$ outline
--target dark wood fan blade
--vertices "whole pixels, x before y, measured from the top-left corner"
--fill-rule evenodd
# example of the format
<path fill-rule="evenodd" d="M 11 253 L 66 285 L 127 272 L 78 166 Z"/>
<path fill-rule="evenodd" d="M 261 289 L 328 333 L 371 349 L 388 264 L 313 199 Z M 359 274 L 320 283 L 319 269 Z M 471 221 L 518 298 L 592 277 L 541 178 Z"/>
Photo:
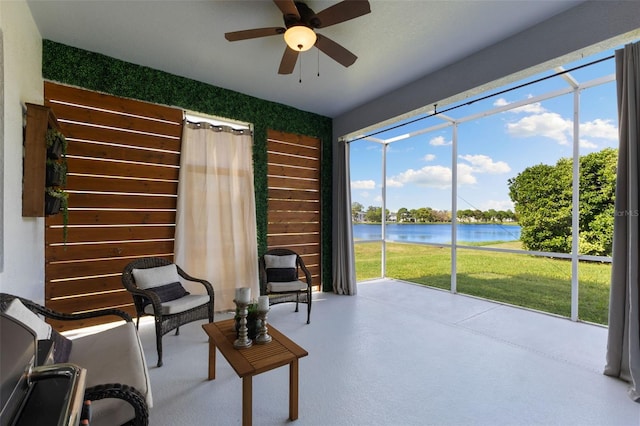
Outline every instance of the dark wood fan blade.
<path fill-rule="evenodd" d="M 297 21 L 301 18 L 298 10 L 295 4 L 294 0 L 273 0 L 277 7 L 280 9 L 284 16 L 289 15 L 295 17 Z"/>
<path fill-rule="evenodd" d="M 317 28 L 323 28 L 353 19 L 371 12 L 370 5 L 367 0 L 345 0 L 327 8 L 316 14 L 320 24 L 315 27 Z"/>
<path fill-rule="evenodd" d="M 318 34 L 317 39 L 315 46 L 320 50 L 333 59 L 342 65 L 348 67 L 354 63 L 357 59 L 357 56 L 342 46 L 330 39 L 322 35 Z"/>
<path fill-rule="evenodd" d="M 287 46 L 283 54 L 278 72 L 278 74 L 291 74 L 295 67 L 299 52 L 292 49 Z"/>
<path fill-rule="evenodd" d="M 238 31 L 225 33 L 225 38 L 229 41 L 236 41 L 257 38 L 282 34 L 287 30 L 282 27 L 270 27 L 268 28 L 260 28 L 245 30 Z"/>

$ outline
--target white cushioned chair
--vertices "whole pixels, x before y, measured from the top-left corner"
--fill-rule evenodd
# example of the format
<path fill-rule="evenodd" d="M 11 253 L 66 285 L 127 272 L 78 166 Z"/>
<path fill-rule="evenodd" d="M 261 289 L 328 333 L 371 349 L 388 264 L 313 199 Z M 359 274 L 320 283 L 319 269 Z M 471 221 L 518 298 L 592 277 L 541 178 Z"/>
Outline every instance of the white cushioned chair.
<path fill-rule="evenodd" d="M 312 285 L 311 274 L 305 265 L 301 257 L 295 252 L 284 248 L 270 249 L 259 259 L 260 291 L 262 295 L 268 295 L 270 304 L 275 304 L 289 302 L 296 302 L 295 312 L 298 312 L 298 307 L 299 303 L 307 303 L 307 324 L 310 324 L 310 315 L 312 303 Z M 303 282 L 300 278 L 304 278 Z"/>
<path fill-rule="evenodd" d="M 23 298 L 0 292 L 0 309 L 4 314 L 14 318 L 29 328 L 33 330 L 39 345 L 50 342 L 52 347 L 51 354 L 41 365 L 51 364 L 70 363 L 86 369 L 86 378 L 84 400 L 91 400 L 92 426 L 136 425 L 142 426 L 148 425 L 149 409 L 152 405 L 151 385 L 143 349 L 135 326 L 130 316 L 125 312 L 115 309 L 106 309 L 83 313 L 70 314 L 57 312 Z M 70 340 L 55 331 L 42 317 L 62 321 L 87 319 L 105 315 L 114 316 L 114 320 L 126 320 L 123 324 L 91 334 L 85 334 Z"/>
<path fill-rule="evenodd" d="M 206 318 L 210 322 L 214 322 L 214 291 L 212 286 L 208 281 L 190 276 L 177 265 L 163 258 L 149 257 L 135 260 L 125 267 L 122 276 L 122 282 L 124 286 L 132 295 L 137 315 L 137 327 L 141 316 L 149 315 L 154 316 L 155 321 L 156 343 L 158 355 L 158 367 L 163 366 L 162 355 L 162 336 L 175 329 L 178 336 L 180 326 L 190 322 Z M 184 289 L 181 284 L 181 279 L 201 284 L 206 289 L 206 294 L 191 294 Z"/>

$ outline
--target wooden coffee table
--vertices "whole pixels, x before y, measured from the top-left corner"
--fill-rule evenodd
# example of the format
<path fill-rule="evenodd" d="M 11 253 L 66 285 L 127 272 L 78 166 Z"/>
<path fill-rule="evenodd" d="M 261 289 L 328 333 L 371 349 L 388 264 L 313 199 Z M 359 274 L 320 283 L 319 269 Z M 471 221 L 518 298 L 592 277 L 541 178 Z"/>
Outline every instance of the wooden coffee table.
<path fill-rule="evenodd" d="M 250 426 L 252 422 L 252 378 L 256 375 L 288 364 L 290 368 L 289 381 L 289 420 L 296 420 L 298 416 L 298 359 L 308 355 L 308 352 L 296 344 L 269 324 L 268 331 L 272 338 L 270 343 L 260 345 L 254 343 L 251 347 L 244 349 L 237 349 L 232 345 L 236 338 L 235 321 L 231 319 L 202 325 L 209 338 L 209 367 L 208 380 L 215 380 L 216 354 L 216 347 L 243 381 L 242 402 L 243 411 L 242 416 L 243 426 Z"/>

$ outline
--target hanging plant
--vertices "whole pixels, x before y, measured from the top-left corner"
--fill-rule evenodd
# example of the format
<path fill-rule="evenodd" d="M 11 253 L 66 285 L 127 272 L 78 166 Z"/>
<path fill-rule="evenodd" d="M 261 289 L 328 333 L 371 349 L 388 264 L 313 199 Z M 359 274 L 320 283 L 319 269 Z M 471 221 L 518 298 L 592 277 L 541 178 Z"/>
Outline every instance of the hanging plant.
<path fill-rule="evenodd" d="M 62 157 L 66 157 L 67 146 L 67 142 L 65 137 L 62 133 L 57 130 L 51 128 L 47 130 L 46 136 L 46 140 L 47 152 L 49 158 L 54 159 L 59 159 Z"/>
<path fill-rule="evenodd" d="M 65 186 L 67 178 L 67 166 L 66 161 L 59 161 L 48 158 L 46 161 L 46 187 L 61 186 Z"/>
<path fill-rule="evenodd" d="M 45 194 L 45 214 L 50 215 L 54 215 L 60 212 L 62 213 L 63 223 L 63 240 L 66 244 L 68 231 L 67 229 L 68 221 L 68 200 L 69 194 L 64 190 L 57 188 L 47 187 Z"/>

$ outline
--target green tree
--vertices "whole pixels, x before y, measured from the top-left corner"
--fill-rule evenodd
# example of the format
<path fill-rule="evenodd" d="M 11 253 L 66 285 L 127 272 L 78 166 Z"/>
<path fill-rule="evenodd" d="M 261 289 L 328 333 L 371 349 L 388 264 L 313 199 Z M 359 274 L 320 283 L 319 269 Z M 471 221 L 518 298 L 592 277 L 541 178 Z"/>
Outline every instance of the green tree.
<path fill-rule="evenodd" d="M 515 213 L 521 226 L 521 240 L 525 248 L 531 250 L 550 251 L 567 253 L 571 252 L 572 236 L 572 159 L 562 158 L 554 166 L 541 164 L 529 167 L 508 182 L 510 196 L 515 205 Z M 580 243 L 581 254 L 610 255 L 613 224 L 613 204 L 615 192 L 615 170 L 617 158 L 617 151 L 612 148 L 580 157 Z"/>
<path fill-rule="evenodd" d="M 410 216 L 409 210 L 403 207 L 399 209 L 398 210 L 396 214 L 398 223 L 399 222 L 407 222 Z"/>
<path fill-rule="evenodd" d="M 353 202 L 352 205 L 352 219 L 354 222 L 359 220 L 359 215 L 363 212 L 364 206 L 358 202 Z"/>
<path fill-rule="evenodd" d="M 608 148 L 582 157 L 580 163 L 580 221 L 579 250 L 581 254 L 602 255 L 610 255 L 612 251 L 613 233 L 615 189 L 617 158 L 617 149 Z"/>
<path fill-rule="evenodd" d="M 382 216 L 382 209 L 381 207 L 369 206 L 366 211 L 365 214 L 365 221 L 370 222 L 381 222 Z"/>

